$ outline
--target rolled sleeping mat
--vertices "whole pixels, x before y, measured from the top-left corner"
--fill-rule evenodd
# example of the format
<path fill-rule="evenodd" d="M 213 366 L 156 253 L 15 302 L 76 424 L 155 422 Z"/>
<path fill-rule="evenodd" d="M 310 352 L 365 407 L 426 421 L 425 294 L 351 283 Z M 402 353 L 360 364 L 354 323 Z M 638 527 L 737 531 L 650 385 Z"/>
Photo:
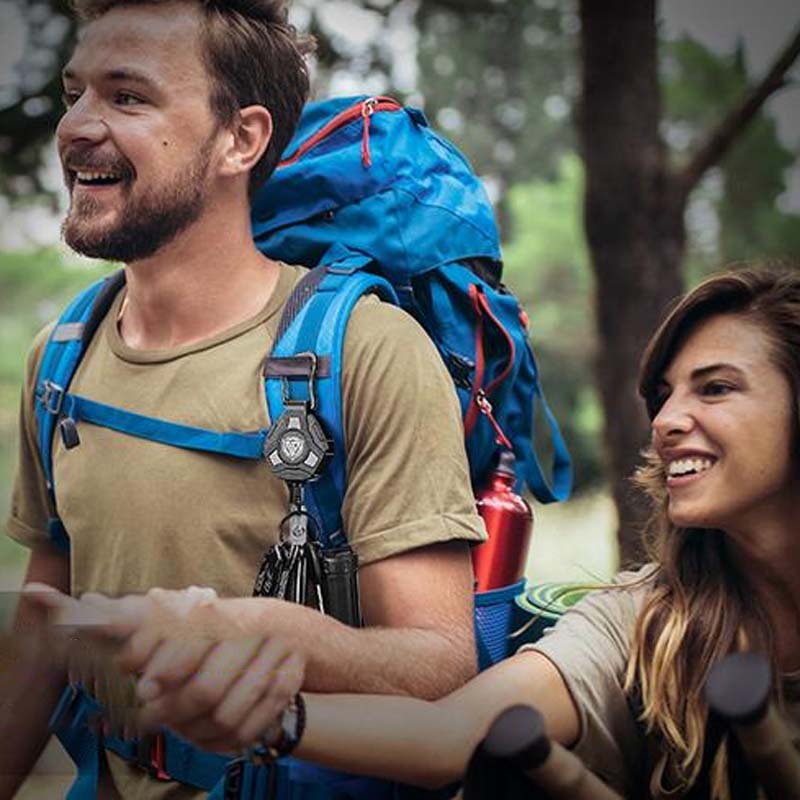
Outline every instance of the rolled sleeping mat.
<path fill-rule="evenodd" d="M 712 668 L 705 687 L 705 696 L 710 708 L 731 726 L 750 766 L 768 800 L 800 800 L 800 753 L 795 749 L 790 730 L 771 700 L 772 684 L 771 668 L 766 658 L 756 653 L 736 653 L 725 657 Z"/>
<path fill-rule="evenodd" d="M 493 722 L 470 763 L 464 783 L 464 800 L 512 799 L 583 800 L 623 800 L 622 796 L 618 794 L 587 768 L 580 758 L 549 738 L 545 732 L 544 719 L 540 712 L 529 706 L 515 705 L 502 712 Z M 526 783 L 505 780 L 504 793 L 499 793 L 491 787 L 493 777 L 502 775 L 503 770 L 507 773 L 526 776 Z"/>
<path fill-rule="evenodd" d="M 553 627 L 561 616 L 587 594 L 593 587 L 587 584 L 558 582 L 545 582 L 529 585 L 525 591 L 516 596 L 515 601 L 514 628 L 511 635 L 515 643 L 513 650 L 518 649 L 521 645 L 538 640 L 547 628 Z"/>

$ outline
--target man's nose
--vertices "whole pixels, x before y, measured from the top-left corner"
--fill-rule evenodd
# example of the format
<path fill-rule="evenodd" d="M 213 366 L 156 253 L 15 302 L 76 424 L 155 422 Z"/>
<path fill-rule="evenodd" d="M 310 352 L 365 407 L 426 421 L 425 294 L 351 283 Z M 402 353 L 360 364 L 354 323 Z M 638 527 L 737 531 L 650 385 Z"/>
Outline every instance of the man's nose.
<path fill-rule="evenodd" d="M 60 148 L 78 141 L 93 142 L 100 141 L 108 135 L 108 128 L 102 114 L 99 102 L 85 91 L 66 111 L 58 124 L 56 133 Z"/>
<path fill-rule="evenodd" d="M 687 399 L 679 397 L 674 392 L 662 405 L 652 421 L 651 425 L 654 441 L 666 441 L 691 431 L 695 421 Z"/>

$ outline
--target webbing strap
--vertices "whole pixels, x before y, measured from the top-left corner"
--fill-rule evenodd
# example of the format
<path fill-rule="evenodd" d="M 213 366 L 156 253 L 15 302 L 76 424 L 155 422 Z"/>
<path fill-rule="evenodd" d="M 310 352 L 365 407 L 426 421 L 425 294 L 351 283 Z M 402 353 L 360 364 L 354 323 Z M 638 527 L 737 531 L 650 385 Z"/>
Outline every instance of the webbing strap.
<path fill-rule="evenodd" d="M 360 297 L 368 293 L 375 293 L 387 301 L 397 304 L 397 298 L 391 286 L 385 279 L 363 271 L 373 261 L 368 255 L 336 247 L 330 252 L 338 258 L 332 262 L 326 261 L 305 277 L 314 288 L 313 293 L 303 292 L 303 306 L 292 305 L 291 320 L 278 328 L 284 332 L 276 341 L 271 357 L 286 358 L 305 352 L 314 353 L 318 359 L 326 359 L 330 365 L 327 376 L 317 376 L 315 390 L 318 406 L 316 410 L 333 442 L 333 458 L 319 478 L 307 485 L 306 497 L 309 511 L 320 524 L 320 541 L 323 547 L 340 543 L 342 525 L 340 512 L 346 485 L 346 463 L 343 430 L 341 384 L 344 339 L 350 314 Z M 308 380 L 293 380 L 267 375 L 265 389 L 271 420 L 276 420 L 283 413 L 285 395 L 294 400 L 308 400 Z"/>
<path fill-rule="evenodd" d="M 34 412 L 37 428 L 37 444 L 48 491 L 53 509 L 57 509 L 52 460 L 52 443 L 60 405 L 69 386 L 90 338 L 91 333 L 103 317 L 114 295 L 125 278 L 121 271 L 115 275 L 96 282 L 86 289 L 71 302 L 62 314 L 45 347 L 37 376 Z M 51 540 L 60 550 L 69 551 L 69 536 L 57 515 L 49 520 L 48 527 Z"/>
<path fill-rule="evenodd" d="M 516 445 L 531 452 L 528 462 L 529 467 L 525 477 L 535 496 L 542 502 L 563 501 L 569 497 L 572 485 L 572 462 L 566 445 L 557 422 L 545 399 L 537 379 L 534 390 L 535 402 L 539 403 L 549 428 L 553 451 L 552 458 L 552 486 L 547 480 L 543 473 L 529 438 L 517 440 Z"/>
<path fill-rule="evenodd" d="M 278 761 L 273 768 L 244 763 L 239 791 L 235 795 L 237 800 L 261 800 L 265 797 L 270 769 L 277 769 L 277 800 L 397 800 L 401 797 L 443 798 L 443 793 L 429 794 L 386 781 L 347 774 L 289 757 Z M 138 764 L 138 741 L 112 737 L 98 737 L 88 723 L 101 709 L 100 705 L 77 684 L 66 687 L 50 721 L 50 727 L 75 763 L 79 773 L 67 796 L 68 800 L 96 800 L 98 795 L 99 755 L 102 745 L 130 763 Z M 226 769 L 233 762 L 224 756 L 199 749 L 164 728 L 165 754 L 164 767 L 170 778 L 180 783 L 209 792 L 209 800 L 227 800 L 230 794 L 226 792 Z"/>
<path fill-rule="evenodd" d="M 35 405 L 35 409 L 38 431 L 38 445 L 47 484 L 54 504 L 52 465 L 52 439 L 56 421 L 56 417 L 41 401 L 46 384 L 56 387 L 58 391 L 65 392 L 68 387 L 83 352 L 83 338 L 54 339 L 52 335 L 45 347 L 37 379 L 37 390 L 38 400 Z M 90 316 L 96 298 L 105 284 L 105 279 L 95 283 L 75 298 L 60 317 L 55 333 L 66 324 L 84 323 Z"/>
<path fill-rule="evenodd" d="M 164 738 L 164 769 L 171 778 L 177 781 L 209 792 L 223 777 L 230 759 L 218 754 L 199 750 L 184 740 L 172 734 L 166 729 L 160 733 Z M 115 737 L 103 737 L 103 745 L 129 763 L 137 763 L 137 740 L 127 740 Z"/>
<path fill-rule="evenodd" d="M 100 747 L 104 746 L 130 763 L 137 763 L 137 740 L 126 740 L 116 737 L 103 737 L 102 742 L 89 723 L 92 717 L 100 713 L 101 708 L 95 699 L 85 692 L 80 685 L 74 684 L 65 689 L 50 721 L 50 727 L 75 763 L 78 771 L 78 776 L 68 795 L 69 800 L 89 800 L 97 797 L 97 789 Z M 177 781 L 208 792 L 224 778 L 225 769 L 230 760 L 221 755 L 200 750 L 166 730 L 162 734 L 165 740 L 165 767 L 168 774 Z M 246 800 L 247 795 L 241 795 L 242 800 Z"/>
<path fill-rule="evenodd" d="M 263 447 L 268 431 L 264 429 L 253 432 L 220 432 L 149 417 L 91 400 L 82 396 L 69 394 L 65 396 L 62 407 L 63 413 L 77 421 L 84 421 L 136 437 L 186 449 L 217 453 L 240 458 L 258 460 L 263 457 Z"/>

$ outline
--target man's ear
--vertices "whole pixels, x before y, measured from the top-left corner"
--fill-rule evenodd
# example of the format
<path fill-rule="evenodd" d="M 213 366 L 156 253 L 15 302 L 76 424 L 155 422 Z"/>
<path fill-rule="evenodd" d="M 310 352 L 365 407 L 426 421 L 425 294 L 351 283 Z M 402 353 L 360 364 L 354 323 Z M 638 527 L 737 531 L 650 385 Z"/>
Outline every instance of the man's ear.
<path fill-rule="evenodd" d="M 232 176 L 251 171 L 265 151 L 272 137 L 272 117 L 267 108 L 261 105 L 253 105 L 240 109 L 237 118 L 230 124 L 220 171 L 222 175 Z"/>

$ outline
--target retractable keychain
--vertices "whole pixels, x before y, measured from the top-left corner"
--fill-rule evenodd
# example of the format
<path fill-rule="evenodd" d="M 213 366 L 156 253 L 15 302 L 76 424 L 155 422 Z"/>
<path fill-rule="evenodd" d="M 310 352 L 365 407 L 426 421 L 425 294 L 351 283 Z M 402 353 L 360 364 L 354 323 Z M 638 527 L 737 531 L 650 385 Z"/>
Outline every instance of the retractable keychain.
<path fill-rule="evenodd" d="M 275 475 L 285 481 L 289 488 L 289 511 L 281 523 L 278 543 L 267 550 L 260 566 L 254 586 L 254 596 L 274 597 L 304 604 L 310 603 L 324 612 L 320 550 L 316 527 L 304 502 L 305 484 L 317 477 L 330 449 L 321 424 L 312 411 L 313 403 L 286 400 L 284 411 L 271 430 L 264 447 L 265 459 Z"/>

